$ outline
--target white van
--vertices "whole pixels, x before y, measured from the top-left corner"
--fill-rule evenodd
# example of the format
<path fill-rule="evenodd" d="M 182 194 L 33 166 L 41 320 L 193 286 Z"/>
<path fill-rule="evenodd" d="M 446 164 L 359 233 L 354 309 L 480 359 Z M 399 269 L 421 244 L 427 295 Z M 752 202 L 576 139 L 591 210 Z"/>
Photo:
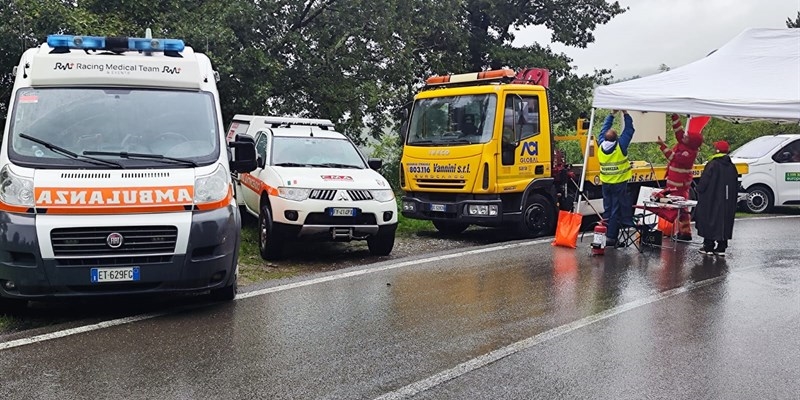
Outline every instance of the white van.
<path fill-rule="evenodd" d="M 263 259 L 276 259 L 281 257 L 284 243 L 289 240 L 313 240 L 336 241 L 366 240 L 372 255 L 389 255 L 393 247 L 398 218 L 395 196 L 387 180 L 376 171 L 381 167 L 381 160 L 373 159 L 367 160 L 347 137 L 335 131 L 330 120 L 236 115 L 228 132 L 229 136 L 245 134 L 254 138 L 256 145 L 257 169 L 251 173 L 240 174 L 238 188 L 240 204 L 259 220 L 259 246 Z"/>
<path fill-rule="evenodd" d="M 794 134 L 782 134 L 771 136 L 763 136 L 755 139 L 743 145 L 734 151 L 730 155 L 734 163 L 747 163 L 749 167 L 749 172 L 740 178 L 741 186 L 740 191 L 745 191 L 748 195 L 739 205 L 745 210 L 752 213 L 762 213 L 770 211 L 774 205 L 784 206 L 800 205 L 800 135 Z"/>
<path fill-rule="evenodd" d="M 234 195 L 231 171 L 248 172 L 255 168 L 254 142 L 242 137 L 226 146 L 215 73 L 208 58 L 175 39 L 127 38 L 51 35 L 44 44 L 26 51 L 14 71 L 15 78 L 0 156 L 0 301 L 17 306 L 31 300 L 70 296 L 132 294 L 174 291 L 211 291 L 213 298 L 233 299 L 236 293 L 240 216 Z"/>

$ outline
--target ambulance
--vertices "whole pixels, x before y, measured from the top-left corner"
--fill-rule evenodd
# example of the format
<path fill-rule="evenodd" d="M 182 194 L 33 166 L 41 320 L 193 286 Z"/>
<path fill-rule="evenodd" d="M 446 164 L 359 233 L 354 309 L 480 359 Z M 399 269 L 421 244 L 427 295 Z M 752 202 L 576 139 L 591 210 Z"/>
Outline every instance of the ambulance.
<path fill-rule="evenodd" d="M 242 136 L 226 142 L 216 84 L 218 77 L 207 56 L 195 52 L 180 39 L 153 39 L 148 31 L 145 38 L 50 35 L 42 45 L 25 51 L 13 73 L 15 79 L 0 154 L 0 308 L 18 307 L 30 301 L 63 297 L 201 291 L 210 291 L 212 299 L 231 300 L 236 296 L 240 217 L 233 189 L 232 173 L 252 171 L 256 166 L 254 141 Z"/>

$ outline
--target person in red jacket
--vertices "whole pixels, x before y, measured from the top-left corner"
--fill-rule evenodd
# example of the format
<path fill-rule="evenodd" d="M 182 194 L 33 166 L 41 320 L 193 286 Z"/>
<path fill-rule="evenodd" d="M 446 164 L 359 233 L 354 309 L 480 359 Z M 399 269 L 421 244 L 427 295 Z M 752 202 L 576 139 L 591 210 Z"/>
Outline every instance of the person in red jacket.
<path fill-rule="evenodd" d="M 677 143 L 670 149 L 659 136 L 658 142 L 662 152 L 668 161 L 666 180 L 666 188 L 655 196 L 662 197 L 667 195 L 683 197 L 685 199 L 690 199 L 689 192 L 693 179 L 692 171 L 699 149 L 703 142 L 702 130 L 710 117 L 696 117 L 689 126 L 688 132 L 684 131 L 680 118 L 677 114 L 672 114 L 671 117 L 673 129 Z M 692 240 L 691 225 L 691 214 L 685 210 L 681 212 L 676 228 L 678 240 Z M 675 209 L 660 208 L 656 213 L 660 217 L 671 222 L 675 222 L 679 211 Z"/>

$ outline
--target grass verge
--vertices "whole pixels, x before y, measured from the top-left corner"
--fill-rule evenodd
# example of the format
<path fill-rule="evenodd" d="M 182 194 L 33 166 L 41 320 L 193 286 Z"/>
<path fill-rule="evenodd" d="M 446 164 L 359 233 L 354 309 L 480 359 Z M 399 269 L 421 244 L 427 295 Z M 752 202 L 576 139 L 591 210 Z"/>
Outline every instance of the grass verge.
<path fill-rule="evenodd" d="M 3 315 L 0 315 L 0 332 L 4 332 L 9 331 L 12 329 L 15 324 L 15 320 L 11 317 Z"/>

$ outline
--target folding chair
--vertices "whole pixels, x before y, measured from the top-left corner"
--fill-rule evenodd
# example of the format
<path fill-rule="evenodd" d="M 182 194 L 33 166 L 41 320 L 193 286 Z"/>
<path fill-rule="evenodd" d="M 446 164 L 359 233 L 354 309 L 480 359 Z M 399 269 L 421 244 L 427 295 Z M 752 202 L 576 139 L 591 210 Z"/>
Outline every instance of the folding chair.
<path fill-rule="evenodd" d="M 647 226 L 643 224 L 643 218 L 639 215 L 634 215 L 633 219 L 628 223 L 622 223 L 619 230 L 616 247 L 620 248 L 634 246 L 641 254 L 642 250 L 642 242 L 641 244 L 642 230 Z"/>

